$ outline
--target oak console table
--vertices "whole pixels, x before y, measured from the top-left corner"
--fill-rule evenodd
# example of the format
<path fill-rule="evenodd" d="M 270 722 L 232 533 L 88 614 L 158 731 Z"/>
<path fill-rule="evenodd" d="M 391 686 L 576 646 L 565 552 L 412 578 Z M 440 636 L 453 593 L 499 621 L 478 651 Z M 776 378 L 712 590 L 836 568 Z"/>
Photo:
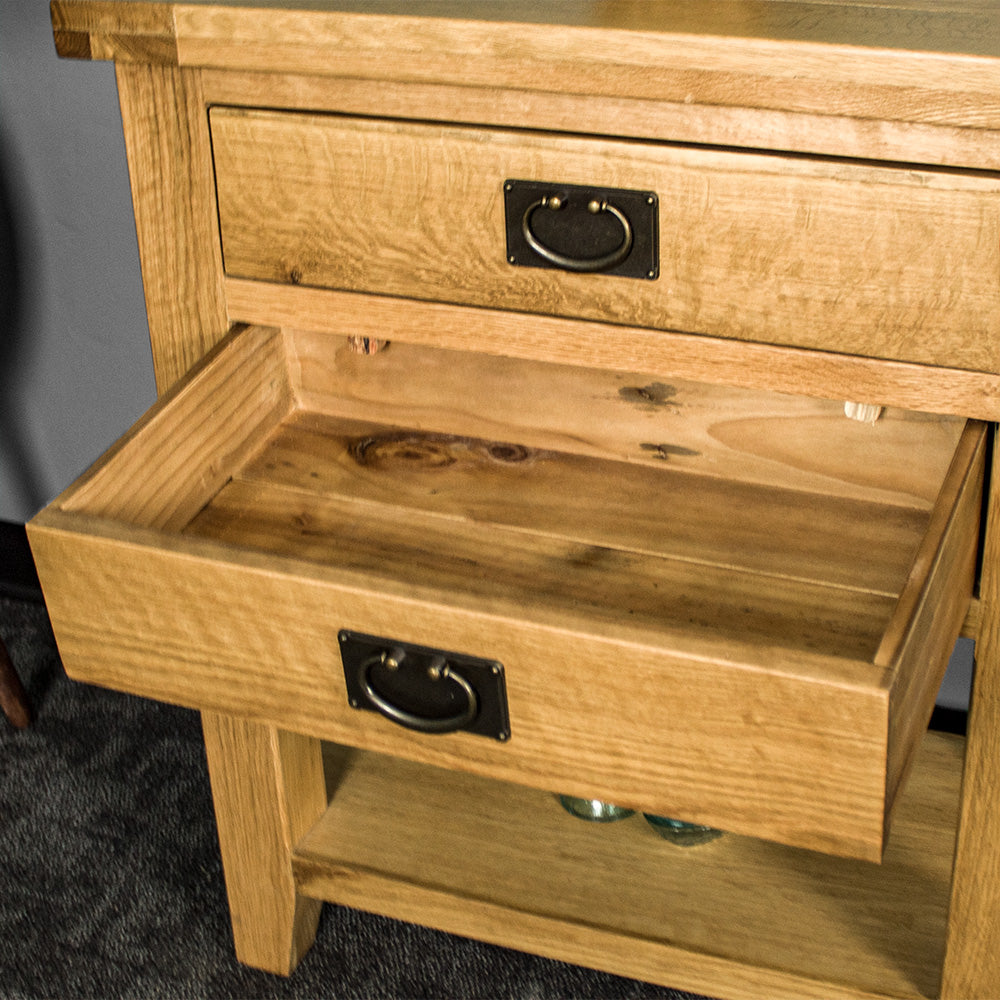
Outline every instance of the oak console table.
<path fill-rule="evenodd" d="M 135 427 L 28 527 L 61 655 L 70 676 L 201 710 L 238 958 L 287 975 L 310 945 L 324 899 L 716 997 L 1000 997 L 1000 512 L 993 428 L 1000 415 L 1000 4 L 995 0 L 677 0 L 428 0 L 205 2 L 54 0 L 51 17 L 61 55 L 115 61 L 160 400 Z M 976 638 L 977 670 L 967 739 L 926 731 L 952 644 L 961 633 Z M 555 792 L 726 830 L 724 837 L 684 851 L 640 819 L 588 825 L 559 808 Z"/>

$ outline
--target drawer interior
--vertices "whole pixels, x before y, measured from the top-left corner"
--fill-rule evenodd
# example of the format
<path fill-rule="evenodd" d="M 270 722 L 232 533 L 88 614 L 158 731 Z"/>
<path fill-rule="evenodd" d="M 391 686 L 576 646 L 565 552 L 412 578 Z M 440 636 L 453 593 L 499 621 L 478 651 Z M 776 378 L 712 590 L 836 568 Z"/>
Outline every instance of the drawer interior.
<path fill-rule="evenodd" d="M 171 701 L 263 719 L 332 740 L 547 789 L 585 795 L 805 847 L 878 859 L 893 802 L 922 733 L 973 586 L 984 446 L 981 424 L 890 410 L 874 425 L 847 420 L 840 403 L 440 351 L 397 344 L 373 356 L 354 353 L 343 337 L 251 327 L 235 331 L 89 472 L 28 528 L 61 652 L 71 675 Z M 342 627 L 497 659 L 506 665 L 512 739 L 504 745 L 463 733 L 427 737 L 348 707 L 335 644 Z"/>

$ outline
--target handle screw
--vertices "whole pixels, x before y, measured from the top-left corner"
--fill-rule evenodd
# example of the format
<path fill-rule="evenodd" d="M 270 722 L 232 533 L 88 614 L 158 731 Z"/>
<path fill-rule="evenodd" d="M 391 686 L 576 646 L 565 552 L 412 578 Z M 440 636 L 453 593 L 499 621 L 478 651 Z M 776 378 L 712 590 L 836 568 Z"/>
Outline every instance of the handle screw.
<path fill-rule="evenodd" d="M 393 671 L 398 669 L 406 655 L 406 651 L 399 647 L 396 647 L 383 654 L 382 663 L 388 670 Z"/>

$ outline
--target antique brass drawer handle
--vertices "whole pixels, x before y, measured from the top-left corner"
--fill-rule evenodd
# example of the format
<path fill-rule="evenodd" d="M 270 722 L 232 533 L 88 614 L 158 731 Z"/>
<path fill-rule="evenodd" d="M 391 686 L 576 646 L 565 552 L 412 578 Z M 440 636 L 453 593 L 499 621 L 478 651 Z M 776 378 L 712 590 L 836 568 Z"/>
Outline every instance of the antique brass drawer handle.
<path fill-rule="evenodd" d="M 653 191 L 570 184 L 558 182 L 509 178 L 503 182 L 504 222 L 507 262 L 516 267 L 539 268 L 655 281 L 659 275 L 658 195 Z"/>
<path fill-rule="evenodd" d="M 478 697 L 470 683 L 442 657 L 434 657 L 426 672 L 433 682 L 450 681 L 457 685 L 464 697 L 465 705 L 461 710 L 452 715 L 444 717 L 425 717 L 401 707 L 379 693 L 372 682 L 371 673 L 374 667 L 381 665 L 396 670 L 406 654 L 402 649 L 373 654 L 365 659 L 359 668 L 358 681 L 370 703 L 385 717 L 408 728 L 427 733 L 444 733 L 463 729 L 475 720 L 479 709 Z"/>
<path fill-rule="evenodd" d="M 565 206 L 566 200 L 557 194 L 538 199 L 528 206 L 521 219 L 521 231 L 524 239 L 534 252 L 557 267 L 577 272 L 596 272 L 610 269 L 622 263 L 630 253 L 634 242 L 632 226 L 625 214 L 607 200 L 591 199 L 586 208 L 591 214 L 608 213 L 614 217 L 622 227 L 623 233 L 621 243 L 613 250 L 600 256 L 579 258 L 563 254 L 544 244 L 532 229 L 532 218 L 537 209 L 544 208 L 553 211 L 559 211 Z"/>

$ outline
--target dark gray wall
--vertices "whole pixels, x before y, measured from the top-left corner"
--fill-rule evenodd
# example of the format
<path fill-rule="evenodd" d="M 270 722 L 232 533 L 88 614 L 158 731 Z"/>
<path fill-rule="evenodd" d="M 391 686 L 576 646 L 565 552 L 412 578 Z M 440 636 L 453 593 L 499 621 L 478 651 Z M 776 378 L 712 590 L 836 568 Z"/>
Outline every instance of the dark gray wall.
<path fill-rule="evenodd" d="M 112 64 L 57 59 L 53 46 L 47 0 L 0 0 L 0 520 L 24 521 L 61 490 L 135 420 L 154 399 L 155 391 L 114 75 Z"/>

